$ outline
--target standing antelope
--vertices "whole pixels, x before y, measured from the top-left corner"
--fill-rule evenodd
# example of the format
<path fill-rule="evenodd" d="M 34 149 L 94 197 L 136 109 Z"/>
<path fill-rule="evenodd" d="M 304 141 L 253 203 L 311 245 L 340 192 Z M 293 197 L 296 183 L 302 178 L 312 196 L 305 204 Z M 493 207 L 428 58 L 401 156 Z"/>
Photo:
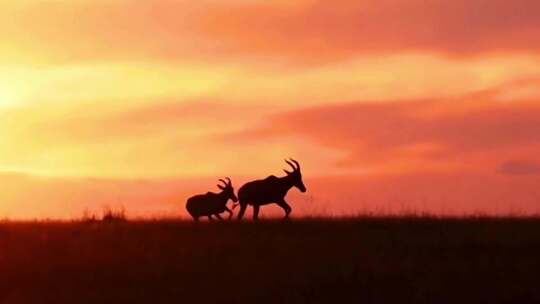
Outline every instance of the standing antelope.
<path fill-rule="evenodd" d="M 207 192 L 209 193 L 194 196 L 188 199 L 186 204 L 186 208 L 189 213 L 197 222 L 201 216 L 207 216 L 211 221 L 214 214 L 220 221 L 221 219 L 220 213 L 227 211 L 230 219 L 232 215 L 232 211 L 227 207 L 227 203 L 230 198 L 235 204 L 238 200 L 235 194 L 230 178 L 226 177 L 227 181 L 222 179 L 218 180 L 222 183 L 217 185 L 222 191 L 219 193 Z"/>
<path fill-rule="evenodd" d="M 292 171 L 283 170 L 287 175 L 283 177 L 270 176 L 263 180 L 258 180 L 247 183 L 240 188 L 238 193 L 239 199 L 239 203 L 241 208 L 237 219 L 242 219 L 248 205 L 253 205 L 253 219 L 257 221 L 260 206 L 273 203 L 278 204 L 285 212 L 285 218 L 288 218 L 292 209 L 284 199 L 287 193 L 292 187 L 296 187 L 302 192 L 306 192 L 306 188 L 302 180 L 299 163 L 295 159 L 285 160 L 285 162 L 292 167 Z"/>

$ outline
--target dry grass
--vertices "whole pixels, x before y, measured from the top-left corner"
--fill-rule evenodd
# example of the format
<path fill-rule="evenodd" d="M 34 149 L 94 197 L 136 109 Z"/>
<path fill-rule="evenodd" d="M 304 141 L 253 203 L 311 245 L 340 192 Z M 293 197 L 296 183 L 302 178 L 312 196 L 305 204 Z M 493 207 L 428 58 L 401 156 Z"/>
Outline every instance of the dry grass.
<path fill-rule="evenodd" d="M 363 217 L 346 219 L 309 219 L 288 221 L 201 223 L 171 221 L 43 223 L 22 223 L 8 222 L 0 225 L 0 303 L 272 303 L 387 303 L 404 302 L 427 303 L 500 303 L 540 301 L 538 274 L 540 270 L 540 218 L 486 218 L 444 219 L 416 217 L 386 218 Z"/>

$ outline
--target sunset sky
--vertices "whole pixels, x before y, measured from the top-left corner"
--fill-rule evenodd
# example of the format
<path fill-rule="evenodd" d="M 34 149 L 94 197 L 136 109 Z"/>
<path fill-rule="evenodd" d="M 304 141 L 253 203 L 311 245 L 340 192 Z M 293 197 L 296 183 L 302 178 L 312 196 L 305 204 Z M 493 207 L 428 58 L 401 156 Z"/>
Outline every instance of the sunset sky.
<path fill-rule="evenodd" d="M 303 196 L 292 190 L 291 205 L 301 214 L 352 214 L 364 211 L 398 212 L 406 210 L 437 212 L 534 213 L 540 211 L 540 0 L 357 0 L 353 1 L 291 0 L 266 1 L 250 0 L 146 0 L 2 0 L 0 8 L 0 218 L 68 218 L 80 216 L 85 209 L 98 210 L 105 205 L 122 206 L 133 216 L 184 215 L 183 205 L 187 195 L 216 189 L 214 180 L 229 175 L 237 188 L 248 179 L 280 174 L 286 156 L 300 160 L 308 193 Z"/>

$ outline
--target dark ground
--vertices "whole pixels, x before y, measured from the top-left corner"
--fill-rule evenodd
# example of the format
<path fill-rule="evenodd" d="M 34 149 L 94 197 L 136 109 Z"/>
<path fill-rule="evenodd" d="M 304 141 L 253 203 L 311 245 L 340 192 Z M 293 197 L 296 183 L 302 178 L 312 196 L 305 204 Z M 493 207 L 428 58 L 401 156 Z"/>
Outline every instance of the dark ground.
<path fill-rule="evenodd" d="M 247 222 L 203 223 L 196 225 L 189 222 L 134 222 L 110 224 L 102 223 L 0 223 L 0 303 L 317 303 L 521 303 L 540 302 L 540 219 L 495 219 L 359 218 L 347 220 L 301 220 L 252 223 Z"/>

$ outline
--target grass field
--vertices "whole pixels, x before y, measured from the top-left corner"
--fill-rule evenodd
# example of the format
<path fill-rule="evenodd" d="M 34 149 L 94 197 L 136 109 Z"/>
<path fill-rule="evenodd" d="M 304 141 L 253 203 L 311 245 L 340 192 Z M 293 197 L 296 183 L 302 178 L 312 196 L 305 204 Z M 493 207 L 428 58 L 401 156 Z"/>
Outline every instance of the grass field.
<path fill-rule="evenodd" d="M 288 221 L 201 223 L 196 225 L 190 222 L 168 221 L 112 223 L 0 223 L 0 303 L 311 303 L 511 303 L 540 302 L 540 219 L 499 219 L 479 218 L 457 219 L 403 218 L 366 218 L 351 219 L 300 219 Z"/>

